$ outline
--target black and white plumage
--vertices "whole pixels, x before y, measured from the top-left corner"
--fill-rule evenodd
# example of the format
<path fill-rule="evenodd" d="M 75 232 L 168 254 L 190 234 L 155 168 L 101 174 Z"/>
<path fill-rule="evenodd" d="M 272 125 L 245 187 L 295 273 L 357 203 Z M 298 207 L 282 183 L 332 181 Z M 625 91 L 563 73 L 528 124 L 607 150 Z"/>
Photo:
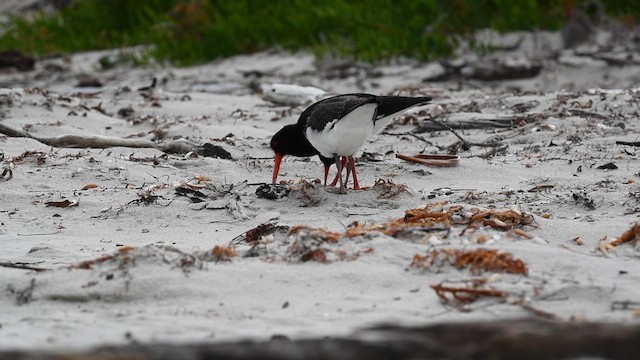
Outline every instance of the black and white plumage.
<path fill-rule="evenodd" d="M 427 97 L 376 96 L 368 94 L 356 93 L 331 97 L 312 104 L 301 114 L 297 123 L 286 126 L 273 136 L 271 146 L 276 153 L 276 161 L 273 178 L 275 183 L 282 156 L 289 154 L 299 156 L 313 156 L 308 154 L 315 150 L 325 165 L 325 183 L 326 181 L 326 171 L 331 162 L 335 162 L 338 169 L 338 175 L 340 182 L 339 192 L 345 192 L 350 172 L 354 174 L 354 189 L 360 188 L 355 175 L 355 161 L 353 156 L 366 142 L 370 136 L 380 131 L 396 116 L 412 107 L 428 103 L 432 98 Z M 346 157 L 347 176 L 344 182 L 342 178 L 342 169 L 345 165 L 339 160 L 342 156 Z"/>

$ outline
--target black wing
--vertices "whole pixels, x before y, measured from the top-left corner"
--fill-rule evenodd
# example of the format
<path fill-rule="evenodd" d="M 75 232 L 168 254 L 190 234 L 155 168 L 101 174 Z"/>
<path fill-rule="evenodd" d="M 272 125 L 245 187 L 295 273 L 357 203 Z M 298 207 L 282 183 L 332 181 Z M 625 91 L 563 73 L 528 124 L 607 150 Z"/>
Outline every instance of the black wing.
<path fill-rule="evenodd" d="M 345 116 L 355 109 L 367 103 L 375 103 L 377 97 L 369 94 L 347 94 L 336 96 L 322 100 L 312 105 L 303 112 L 298 120 L 298 124 L 302 126 L 304 130 L 309 127 L 314 130 L 322 131 L 328 123 Z"/>
<path fill-rule="evenodd" d="M 375 120 L 389 116 L 411 107 L 428 103 L 433 98 L 429 97 L 412 97 L 390 96 L 378 96 L 377 99 L 378 105 L 377 114 Z"/>

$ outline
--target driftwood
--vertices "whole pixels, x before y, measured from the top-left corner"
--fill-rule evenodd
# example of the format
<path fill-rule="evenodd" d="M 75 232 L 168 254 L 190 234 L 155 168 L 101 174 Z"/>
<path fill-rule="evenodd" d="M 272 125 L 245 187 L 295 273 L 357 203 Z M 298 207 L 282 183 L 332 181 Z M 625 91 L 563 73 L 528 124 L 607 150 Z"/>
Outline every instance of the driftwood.
<path fill-rule="evenodd" d="M 17 269 L 35 271 L 37 272 L 51 270 L 47 268 L 36 267 L 26 264 L 20 263 L 4 262 L 0 262 L 0 267 L 10 268 Z"/>
<path fill-rule="evenodd" d="M 505 128 L 509 128 L 516 127 L 523 117 L 521 114 L 517 116 L 508 116 L 492 119 L 474 119 L 450 121 L 424 121 L 413 130 L 413 133 L 418 134 L 428 132 L 455 129 L 482 129 Z"/>
<path fill-rule="evenodd" d="M 521 79 L 532 78 L 537 76 L 544 67 L 540 64 L 527 61 L 520 64 L 512 64 L 499 60 L 495 59 L 492 61 L 478 62 L 461 70 L 461 74 L 468 78 L 487 81 Z"/>
<path fill-rule="evenodd" d="M 486 81 L 490 81 L 531 78 L 537 76 L 544 67 L 541 63 L 527 59 L 508 59 L 492 58 L 494 59 L 481 60 L 470 62 L 456 60 L 452 61 L 441 61 L 440 63 L 444 69 L 443 72 L 423 79 L 423 82 L 428 82 L 445 81 L 457 79 L 473 79 Z"/>
<path fill-rule="evenodd" d="M 41 137 L 33 135 L 23 130 L 14 128 L 0 123 L 0 133 L 12 137 L 21 137 L 33 139 L 48 146 L 68 148 L 104 148 L 119 147 L 142 148 L 154 148 L 167 153 L 185 154 L 192 151 L 201 152 L 203 147 L 184 139 L 161 143 L 156 143 L 150 140 L 142 139 L 130 139 L 114 137 L 94 135 L 64 135 L 52 137 Z"/>
<path fill-rule="evenodd" d="M 620 141 L 616 141 L 616 145 L 632 146 L 636 147 L 640 146 L 640 142 L 636 142 Z"/>
<path fill-rule="evenodd" d="M 608 116 L 593 112 L 587 111 L 580 109 L 567 109 L 568 112 L 572 115 L 584 118 L 593 118 L 603 120 L 608 120 L 609 118 Z"/>
<path fill-rule="evenodd" d="M 483 147 L 487 147 L 492 148 L 486 153 L 478 156 L 484 159 L 488 159 L 496 154 L 505 150 L 508 146 L 503 144 L 499 142 L 491 141 L 487 141 L 482 143 L 470 142 L 457 133 L 449 124 L 430 118 L 428 122 L 434 123 L 447 129 L 457 137 L 459 141 L 447 147 L 450 154 L 456 154 L 459 149 L 464 149 L 468 150 L 473 146 Z"/>
<path fill-rule="evenodd" d="M 105 347 L 72 354 L 32 352 L 0 352 L 0 360 L 63 359 L 139 359 L 143 360 L 186 359 L 344 359 L 451 359 L 455 360 L 472 359 L 518 359 L 522 360 L 591 358 L 606 359 L 636 359 L 640 349 L 640 326 L 627 324 L 569 323 L 548 322 L 533 320 L 441 324 L 415 328 L 388 326 L 371 329 L 347 338 L 330 338 L 293 341 L 281 336 L 268 341 L 258 342 L 243 341 L 234 343 L 169 345 L 165 343 L 137 344 L 119 347 Z"/>

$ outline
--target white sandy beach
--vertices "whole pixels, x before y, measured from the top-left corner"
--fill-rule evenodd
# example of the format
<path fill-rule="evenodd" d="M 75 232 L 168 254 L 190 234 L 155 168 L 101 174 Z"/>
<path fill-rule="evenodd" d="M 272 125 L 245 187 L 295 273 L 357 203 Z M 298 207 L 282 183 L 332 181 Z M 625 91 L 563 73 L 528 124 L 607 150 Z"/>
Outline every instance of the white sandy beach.
<path fill-rule="evenodd" d="M 545 45 L 564 56 L 565 62 L 546 59 L 541 75 L 529 79 L 489 82 L 471 80 L 422 82 L 440 68 L 437 63 L 404 62 L 373 68 L 352 66 L 353 75 L 330 79 L 309 54 L 289 54 L 277 51 L 240 56 L 190 68 L 153 67 L 98 70 L 99 53 L 77 54 L 68 62 L 58 59 L 38 62 L 36 71 L 0 73 L 0 123 L 43 138 L 68 134 L 168 141 L 178 139 L 219 145 L 231 154 L 232 160 L 123 147 L 103 149 L 50 147 L 32 139 L 0 136 L 0 154 L 4 154 L 3 167 L 12 170 L 0 180 L 0 263 L 47 270 L 0 267 L 0 349 L 80 350 L 107 344 L 207 342 L 287 336 L 291 339 L 345 336 L 370 326 L 387 323 L 413 325 L 529 317 L 584 322 L 638 323 L 640 316 L 640 254 L 634 242 L 606 246 L 638 222 L 640 207 L 638 147 L 615 144 L 640 141 L 640 62 L 615 67 L 569 50 L 560 50 L 551 33 Z M 322 178 L 322 166 L 318 159 L 285 158 L 279 179 L 291 182 L 291 195 L 276 201 L 256 197 L 258 183 L 270 183 L 273 161 L 268 139 L 284 125 L 294 122 L 307 105 L 291 106 L 273 104 L 254 88 L 273 83 L 315 86 L 332 94 L 354 92 L 433 96 L 433 103 L 411 110 L 366 144 L 357 165 L 361 185 L 371 188 L 339 195 L 315 186 L 301 188 L 300 181 Z M 459 139 L 449 130 L 415 133 L 416 125 L 429 124 L 428 115 L 448 124 L 514 118 L 510 127 L 455 130 L 468 142 L 482 143 L 492 139 L 505 148 L 492 156 L 482 156 L 493 148 L 475 146 L 457 151 L 461 161 L 457 167 L 430 167 L 399 160 L 394 154 L 443 153 Z M 432 251 L 495 249 L 525 263 L 527 274 L 462 270 L 446 262 L 412 267 L 415 255 L 425 256 Z M 461 213 L 448 224 L 385 235 L 388 221 L 405 217 L 405 211 L 430 205 L 437 213 L 461 205 Z M 515 209 L 533 222 L 506 231 L 497 226 L 479 225 L 462 233 L 471 214 L 482 210 L 504 211 Z M 430 286 L 442 284 L 461 288 L 480 278 L 480 288 L 498 292 L 503 296 L 482 296 L 471 303 L 444 302 Z M 265 222 L 281 228 L 249 245 L 241 235 Z M 205 196 L 198 204 L 175 193 L 178 187 L 200 190 Z M 89 74 L 104 86 L 79 89 L 78 80 Z M 367 229 L 353 237 L 344 231 L 355 221 Z M 236 255 L 217 259 L 210 251 L 234 248 Z M 156 77 L 159 83 L 152 92 L 136 91 Z M 288 236 L 284 226 L 308 226 Z M 75 204 L 69 207 L 46 206 L 66 199 Z M 373 185 L 380 180 L 396 185 L 387 189 Z"/>

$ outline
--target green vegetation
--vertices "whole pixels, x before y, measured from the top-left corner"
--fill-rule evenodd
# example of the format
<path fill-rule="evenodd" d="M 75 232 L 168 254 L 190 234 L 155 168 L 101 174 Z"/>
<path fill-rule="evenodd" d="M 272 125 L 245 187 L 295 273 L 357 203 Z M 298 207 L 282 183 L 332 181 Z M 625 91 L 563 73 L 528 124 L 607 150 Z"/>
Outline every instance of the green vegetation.
<path fill-rule="evenodd" d="M 78 0 L 74 5 L 53 14 L 40 14 L 29 20 L 14 18 L 0 30 L 0 50 L 14 49 L 37 55 L 122 47 L 143 44 L 155 44 L 150 56 L 184 65 L 207 61 L 218 57 L 253 52 L 275 46 L 293 50 L 305 48 L 320 54 L 331 54 L 370 61 L 378 61 L 400 56 L 428 59 L 448 54 L 453 50 L 457 37 L 481 28 L 491 28 L 501 31 L 543 29 L 556 29 L 567 19 L 574 6 L 584 7 L 587 0 L 375 0 L 126 0 Z M 609 14 L 629 24 L 640 18 L 640 2 L 624 0 L 602 0 Z"/>

